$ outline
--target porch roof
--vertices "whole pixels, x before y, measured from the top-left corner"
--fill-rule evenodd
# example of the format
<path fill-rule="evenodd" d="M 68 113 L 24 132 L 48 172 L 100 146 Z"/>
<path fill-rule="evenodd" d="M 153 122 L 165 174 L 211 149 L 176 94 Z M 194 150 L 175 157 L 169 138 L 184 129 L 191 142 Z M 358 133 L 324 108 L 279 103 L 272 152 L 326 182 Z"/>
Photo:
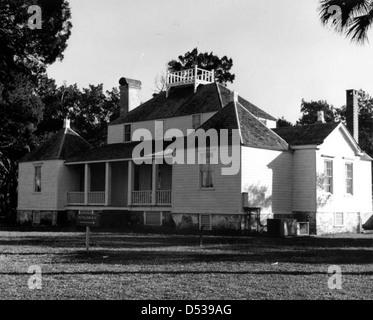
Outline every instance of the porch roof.
<path fill-rule="evenodd" d="M 136 146 L 142 142 L 136 142 L 124 143 L 110 144 L 104 145 L 100 147 L 92 148 L 78 156 L 71 158 L 66 161 L 66 164 L 80 163 L 109 161 L 122 160 L 132 159 L 133 151 Z M 155 141 L 153 140 L 148 142 L 152 144 L 152 153 L 141 156 L 148 157 L 154 157 L 155 155 L 153 151 L 155 150 Z M 166 147 L 172 143 L 172 141 L 163 141 L 163 152 L 166 148 Z"/>

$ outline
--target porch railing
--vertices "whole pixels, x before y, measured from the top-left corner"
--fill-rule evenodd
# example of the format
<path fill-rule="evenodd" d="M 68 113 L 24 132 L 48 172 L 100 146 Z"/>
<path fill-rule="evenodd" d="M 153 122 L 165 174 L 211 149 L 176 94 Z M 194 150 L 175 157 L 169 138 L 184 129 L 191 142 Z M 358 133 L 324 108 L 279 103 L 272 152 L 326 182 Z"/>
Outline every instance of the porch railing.
<path fill-rule="evenodd" d="M 178 86 L 188 84 L 198 83 L 205 84 L 214 82 L 214 71 L 210 71 L 198 68 L 195 68 L 191 69 L 185 70 L 169 73 L 168 72 L 167 79 L 167 86 L 171 87 L 174 86 Z"/>
<path fill-rule="evenodd" d="M 77 205 L 84 204 L 84 192 L 68 192 L 67 195 L 67 204 L 75 204 Z"/>
<path fill-rule="evenodd" d="M 171 203 L 171 199 L 172 193 L 171 195 L 171 190 L 158 190 L 157 193 L 157 204 L 162 205 L 170 205 Z"/>
<path fill-rule="evenodd" d="M 132 194 L 132 204 L 135 205 L 148 205 L 152 204 L 152 191 L 133 191 Z"/>
<path fill-rule="evenodd" d="M 101 205 L 105 204 L 105 192 L 88 192 L 88 204 L 97 205 Z"/>

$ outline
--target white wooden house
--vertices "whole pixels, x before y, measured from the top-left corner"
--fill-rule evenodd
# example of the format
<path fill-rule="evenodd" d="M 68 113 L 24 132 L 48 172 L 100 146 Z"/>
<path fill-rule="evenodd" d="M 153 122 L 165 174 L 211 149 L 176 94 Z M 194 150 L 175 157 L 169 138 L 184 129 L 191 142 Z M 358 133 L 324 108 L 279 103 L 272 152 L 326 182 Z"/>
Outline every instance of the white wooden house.
<path fill-rule="evenodd" d="M 310 222 L 312 233 L 356 232 L 372 214 L 371 158 L 361 151 L 355 139 L 342 123 L 327 124 L 322 121 L 310 126 L 276 129 L 276 119 L 224 86 L 214 82 L 214 73 L 197 68 L 167 75 L 167 91 L 140 105 L 141 81 L 124 78 L 120 79 L 121 100 L 120 104 L 121 116 L 109 125 L 106 146 L 92 149 L 76 132 L 67 126 L 52 139 L 26 156 L 19 165 L 19 194 L 18 223 L 39 223 L 45 221 L 55 224 L 74 219 L 80 210 L 100 211 L 104 225 L 129 227 L 148 226 L 159 228 L 198 230 L 202 225 L 208 230 L 227 229 L 241 231 L 252 227 L 256 217 L 256 226 L 265 225 L 268 218 L 285 217 L 295 218 L 302 222 Z M 239 130 L 239 142 L 230 141 L 227 145 L 211 145 L 207 152 L 211 157 L 222 148 L 232 150 L 237 147 L 239 151 L 239 169 L 234 175 L 223 175 L 221 169 L 227 166 L 220 163 L 208 165 L 194 164 L 158 164 L 156 152 L 148 154 L 151 163 L 139 165 L 134 162 L 133 151 L 140 142 L 133 140 L 133 134 L 139 129 L 147 129 L 151 134 L 151 145 L 163 140 L 163 134 L 170 129 L 180 129 L 185 137 L 190 130 L 199 128 L 204 130 L 215 129 Z M 351 109 L 356 108 L 356 100 L 350 99 Z M 171 142 L 163 142 L 162 146 L 164 151 Z M 350 131 L 358 130 L 354 121 Z"/>

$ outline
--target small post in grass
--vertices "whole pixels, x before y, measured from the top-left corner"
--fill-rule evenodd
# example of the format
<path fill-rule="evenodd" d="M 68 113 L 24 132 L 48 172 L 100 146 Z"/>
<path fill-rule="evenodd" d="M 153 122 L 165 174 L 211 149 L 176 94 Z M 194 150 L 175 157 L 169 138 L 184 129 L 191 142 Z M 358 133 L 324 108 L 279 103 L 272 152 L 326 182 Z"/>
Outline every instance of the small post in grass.
<path fill-rule="evenodd" d="M 200 235 L 199 244 L 201 248 L 203 245 L 203 233 L 204 225 L 202 225 L 200 229 Z"/>
<path fill-rule="evenodd" d="M 90 233 L 90 227 L 88 226 L 86 226 L 86 249 L 87 253 L 89 251 L 89 247 Z"/>

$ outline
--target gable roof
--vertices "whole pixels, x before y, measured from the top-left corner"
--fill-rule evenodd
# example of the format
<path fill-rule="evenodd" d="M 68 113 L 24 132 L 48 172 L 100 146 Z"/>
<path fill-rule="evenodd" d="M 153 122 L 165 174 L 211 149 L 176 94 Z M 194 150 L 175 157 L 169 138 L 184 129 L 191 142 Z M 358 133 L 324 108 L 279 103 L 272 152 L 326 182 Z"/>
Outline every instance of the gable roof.
<path fill-rule="evenodd" d="M 241 105 L 243 107 L 250 112 L 256 117 L 274 121 L 277 121 L 277 119 L 267 113 L 250 102 L 246 100 L 240 96 L 238 96 L 238 101 Z M 219 89 L 221 98 L 222 98 L 222 102 L 223 106 L 227 105 L 230 102 L 234 100 L 233 95 L 234 95 L 233 91 L 230 90 L 224 86 L 220 84 L 217 84 Z"/>
<path fill-rule="evenodd" d="M 167 98 L 165 91 L 159 94 L 128 113 L 126 116 L 117 119 L 110 123 L 110 125 L 115 125 L 119 124 L 177 117 L 185 116 L 194 114 L 218 112 L 230 102 L 233 101 L 233 92 L 222 85 L 217 83 L 212 83 L 205 85 L 200 85 L 194 94 L 194 86 L 175 87 L 171 88 Z M 257 117 L 276 121 L 276 119 L 252 104 L 239 96 L 240 103 Z"/>
<path fill-rule="evenodd" d="M 311 125 L 288 127 L 279 128 L 272 130 L 276 133 L 291 145 L 293 146 L 310 145 L 318 145 L 322 144 L 327 137 L 340 125 L 340 122 L 333 122 L 331 123 L 316 123 Z"/>
<path fill-rule="evenodd" d="M 91 145 L 78 134 L 70 128 L 62 129 L 41 145 L 25 156 L 20 162 L 40 161 L 55 160 L 65 160 L 69 158 L 87 150 L 91 148 Z"/>
<path fill-rule="evenodd" d="M 285 141 L 266 126 L 241 104 L 242 103 L 231 101 L 226 107 L 216 114 L 201 126 L 201 129 L 207 130 L 212 129 L 218 130 L 221 129 L 239 129 L 241 134 L 242 141 L 242 145 L 255 148 L 274 150 L 288 150 L 288 145 Z"/>

